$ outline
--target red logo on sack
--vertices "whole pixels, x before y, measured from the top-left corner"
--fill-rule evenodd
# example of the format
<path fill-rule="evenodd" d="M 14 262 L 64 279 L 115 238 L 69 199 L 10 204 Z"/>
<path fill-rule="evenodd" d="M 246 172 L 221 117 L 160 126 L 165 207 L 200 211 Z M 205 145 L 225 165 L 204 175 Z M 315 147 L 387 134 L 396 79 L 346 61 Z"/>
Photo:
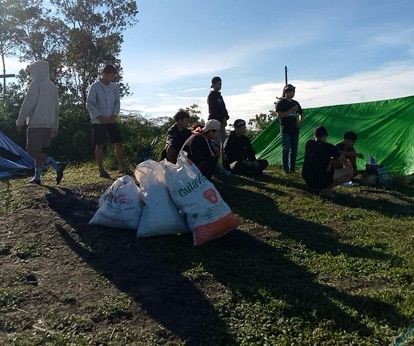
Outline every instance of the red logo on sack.
<path fill-rule="evenodd" d="M 206 190 L 203 194 L 204 198 L 205 198 L 210 201 L 210 202 L 214 204 L 218 203 L 218 199 L 216 191 L 213 189 L 208 189 L 210 190 Z"/>

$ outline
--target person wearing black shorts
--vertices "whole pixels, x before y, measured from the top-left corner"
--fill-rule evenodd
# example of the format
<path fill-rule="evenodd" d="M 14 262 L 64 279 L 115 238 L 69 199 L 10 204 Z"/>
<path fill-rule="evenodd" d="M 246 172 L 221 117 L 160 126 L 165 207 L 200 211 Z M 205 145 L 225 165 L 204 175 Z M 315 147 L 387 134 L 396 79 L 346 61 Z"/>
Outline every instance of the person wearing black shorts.
<path fill-rule="evenodd" d="M 106 65 L 102 71 L 101 78 L 92 84 L 89 91 L 87 99 L 87 108 L 90 114 L 92 124 L 93 136 L 93 143 L 95 147 L 95 158 L 97 162 L 100 176 L 104 178 L 110 178 L 103 165 L 103 156 L 104 146 L 108 138 L 111 144 L 115 146 L 115 151 L 120 172 L 127 174 L 131 173 L 126 168 L 123 150 L 122 137 L 116 122 L 116 118 L 120 111 L 120 104 L 119 87 L 114 81 L 118 73 L 117 69 L 112 65 Z"/>

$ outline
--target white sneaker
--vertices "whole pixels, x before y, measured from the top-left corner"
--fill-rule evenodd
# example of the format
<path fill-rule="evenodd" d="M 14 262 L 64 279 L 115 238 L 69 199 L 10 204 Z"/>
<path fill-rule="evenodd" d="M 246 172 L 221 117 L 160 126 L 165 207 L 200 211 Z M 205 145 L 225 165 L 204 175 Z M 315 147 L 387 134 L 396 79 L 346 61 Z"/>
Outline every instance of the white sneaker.
<path fill-rule="evenodd" d="M 349 182 L 342 183 L 341 186 L 344 187 L 353 187 L 354 185 L 355 184 L 351 181 L 347 181 Z"/>

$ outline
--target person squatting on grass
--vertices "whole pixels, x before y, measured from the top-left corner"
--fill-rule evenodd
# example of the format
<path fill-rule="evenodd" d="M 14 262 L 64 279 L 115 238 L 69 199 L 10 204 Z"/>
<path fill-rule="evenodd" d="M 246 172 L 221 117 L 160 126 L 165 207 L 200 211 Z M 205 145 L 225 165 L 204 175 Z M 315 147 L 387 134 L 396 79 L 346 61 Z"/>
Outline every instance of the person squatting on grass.
<path fill-rule="evenodd" d="M 325 127 L 319 125 L 314 132 L 314 138 L 310 140 L 306 143 L 305 150 L 304 162 L 302 170 L 302 176 L 308 186 L 311 188 L 320 190 L 320 192 L 330 194 L 326 191 L 345 182 L 350 181 L 353 176 L 353 171 L 351 163 L 345 157 L 334 145 L 327 143 L 328 133 Z"/>
<path fill-rule="evenodd" d="M 111 178 L 104 168 L 103 163 L 104 146 L 108 137 L 111 144 L 115 146 L 115 151 L 118 163 L 118 168 L 121 173 L 130 174 L 126 167 L 123 149 L 123 141 L 118 126 L 116 122 L 116 118 L 119 114 L 120 110 L 120 101 L 119 86 L 114 82 L 118 74 L 118 70 L 112 65 L 108 64 L 103 69 L 101 73 L 101 78 L 93 83 L 90 87 L 87 98 L 87 108 L 90 114 L 93 133 L 93 143 L 95 147 L 95 157 L 99 170 L 100 177 L 107 178 Z"/>
<path fill-rule="evenodd" d="M 296 163 L 299 139 L 299 127 L 303 120 L 303 111 L 299 103 L 292 98 L 295 96 L 295 87 L 288 83 L 283 89 L 282 97 L 276 104 L 276 110 L 278 118 L 280 122 L 280 128 L 282 140 L 282 157 L 283 169 L 286 174 L 294 172 Z"/>
<path fill-rule="evenodd" d="M 357 137 L 356 133 L 352 131 L 347 131 L 344 135 L 343 140 L 342 142 L 337 144 L 336 146 L 341 153 L 351 162 L 354 171 L 354 175 L 358 174 L 357 169 L 357 158 L 359 158 L 364 159 L 364 158 L 363 154 L 359 153 L 358 154 L 354 148 L 354 147 Z"/>
<path fill-rule="evenodd" d="M 27 67 L 26 71 L 32 80 L 20 110 L 16 125 L 19 133 L 27 123 L 26 142 L 26 149 L 30 156 L 32 156 L 35 162 L 35 172 L 34 177 L 28 182 L 40 185 L 42 171 L 51 165 L 56 173 L 56 183 L 59 185 L 63 177 L 63 172 L 65 168 L 65 164 L 56 161 L 45 153 L 44 150 L 50 147 L 52 139 L 57 135 L 59 126 L 59 98 L 57 86 L 50 80 L 49 71 L 49 63 L 46 61 L 37 61 Z"/>
<path fill-rule="evenodd" d="M 246 135 L 246 122 L 241 119 L 237 119 L 234 123 L 234 129 L 226 140 L 224 146 L 224 167 L 235 174 L 250 176 L 254 178 L 257 178 L 261 176 L 263 171 L 268 165 L 268 160 L 257 160 L 255 154 L 254 150 L 249 139 Z"/>
<path fill-rule="evenodd" d="M 206 125 L 202 128 L 200 127 L 194 131 L 184 144 L 182 148 L 183 151 L 187 152 L 189 159 L 198 167 L 201 172 L 207 179 L 211 180 L 212 176 L 216 169 L 219 153 L 218 148 L 213 140 L 217 131 L 220 131 L 221 125 L 219 121 L 213 119 L 207 121 Z"/>
<path fill-rule="evenodd" d="M 166 142 L 165 147 L 161 155 L 161 159 L 166 159 L 170 162 L 176 164 L 179 152 L 186 141 L 191 135 L 191 130 L 188 129 L 188 125 L 190 117 L 189 113 L 184 110 L 180 110 L 174 115 L 175 124 L 168 130 Z"/>

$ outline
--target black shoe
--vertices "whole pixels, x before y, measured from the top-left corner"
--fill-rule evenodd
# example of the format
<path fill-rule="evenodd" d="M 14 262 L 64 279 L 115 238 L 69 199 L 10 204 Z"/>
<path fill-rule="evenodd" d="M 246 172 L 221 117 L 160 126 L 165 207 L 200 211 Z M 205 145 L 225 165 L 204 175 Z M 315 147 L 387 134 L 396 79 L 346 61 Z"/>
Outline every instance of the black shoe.
<path fill-rule="evenodd" d="M 99 174 L 101 178 L 110 179 L 111 179 L 111 178 L 107 171 L 103 170 L 104 171 L 100 171 Z"/>
<path fill-rule="evenodd" d="M 56 184 L 59 185 L 63 177 L 63 173 L 65 169 L 66 165 L 65 163 L 59 163 L 57 167 L 56 174 Z"/>
<path fill-rule="evenodd" d="M 37 179 L 34 178 L 30 180 L 29 179 L 28 184 L 30 184 L 41 185 L 41 181 Z"/>

